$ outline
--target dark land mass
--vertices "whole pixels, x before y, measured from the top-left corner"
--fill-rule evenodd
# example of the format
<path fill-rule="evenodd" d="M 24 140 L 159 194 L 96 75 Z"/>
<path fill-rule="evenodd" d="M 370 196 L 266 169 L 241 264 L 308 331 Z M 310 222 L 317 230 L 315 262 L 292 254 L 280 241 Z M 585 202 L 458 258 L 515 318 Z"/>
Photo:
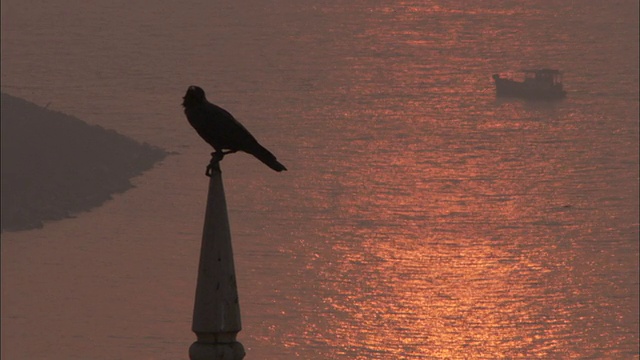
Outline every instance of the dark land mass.
<path fill-rule="evenodd" d="M 149 169 L 168 154 L 163 150 L 146 144 L 141 144 L 114 131 L 86 123 L 76 118 L 59 112 L 51 111 L 21 99 L 2 93 L 1 101 L 1 231 L 16 231 L 42 227 L 44 221 L 59 220 L 100 205 L 110 198 L 112 194 L 123 192 L 133 187 L 129 179 Z"/>

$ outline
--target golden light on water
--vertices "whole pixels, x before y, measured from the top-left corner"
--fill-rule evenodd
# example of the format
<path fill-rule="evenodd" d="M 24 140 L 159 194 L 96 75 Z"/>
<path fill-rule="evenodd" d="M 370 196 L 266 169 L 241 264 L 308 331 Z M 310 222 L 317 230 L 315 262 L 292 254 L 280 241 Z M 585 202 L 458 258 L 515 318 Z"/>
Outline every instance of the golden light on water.
<path fill-rule="evenodd" d="M 340 262 L 331 264 L 322 275 L 332 295 L 323 299 L 328 311 L 329 328 L 335 329 L 334 346 L 345 354 L 364 359 L 371 355 L 355 356 L 365 347 L 368 354 L 396 349 L 394 355 L 401 358 L 402 354 L 420 354 L 425 357 L 480 359 L 499 357 L 545 357 L 555 354 L 571 355 L 573 345 L 563 338 L 569 331 L 576 306 L 566 299 L 566 292 L 580 291 L 570 278 L 557 278 L 559 272 L 571 272 L 571 259 L 561 250 L 556 257 L 549 253 L 546 229 L 554 223 L 518 224 L 517 219 L 529 218 L 530 209 L 547 204 L 528 204 L 527 209 L 507 198 L 518 195 L 520 186 L 515 180 L 512 188 L 500 188 L 503 199 L 492 205 L 495 195 L 489 194 L 487 203 L 471 199 L 462 191 L 452 190 L 449 195 L 437 195 L 412 184 L 390 194 L 380 193 L 375 184 L 403 183 L 401 174 L 386 171 L 372 174 L 371 181 L 352 185 L 364 192 L 342 202 L 340 206 L 348 221 L 329 230 L 335 237 L 331 250 Z M 473 177 L 468 175 L 456 187 Z M 591 346 L 579 340 L 582 346 Z"/>
<path fill-rule="evenodd" d="M 513 34 L 492 27 L 491 17 L 518 14 L 525 9 L 502 9 L 448 10 L 441 7 L 399 6 L 382 9 L 382 17 L 372 16 L 365 32 L 355 35 L 360 41 L 356 56 L 347 58 L 348 70 L 335 85 L 352 98 L 348 110 L 328 119 L 330 132 L 345 134 L 347 143 L 334 142 L 330 135 L 321 140 L 328 143 L 330 162 L 324 184 L 331 184 L 332 196 L 313 198 L 316 206 L 338 214 L 317 227 L 327 246 L 318 248 L 308 270 L 319 274 L 317 311 L 329 332 L 317 337 L 319 342 L 330 345 L 329 357 L 411 359 L 574 358 L 586 353 L 600 354 L 600 336 L 592 325 L 601 316 L 617 317 L 620 311 L 607 296 L 612 284 L 601 284 L 597 304 L 583 295 L 584 282 L 596 275 L 589 272 L 596 256 L 585 242 L 598 240 L 589 231 L 604 219 L 586 218 L 589 207 L 584 187 L 579 169 L 589 160 L 590 144 L 581 142 L 581 114 L 567 113 L 554 104 L 536 106 L 495 100 L 489 83 L 492 69 L 483 56 L 496 36 L 512 38 Z M 424 22 L 437 20 L 424 15 L 443 12 L 451 15 L 441 32 L 423 32 Z M 460 15 L 471 13 L 487 23 L 480 35 L 469 33 L 469 18 Z M 471 59 L 464 43 L 474 37 L 477 57 Z M 432 66 L 434 57 L 447 57 L 447 65 Z M 402 58 L 423 56 L 424 61 L 407 64 Z M 526 53 L 538 50 L 525 44 L 520 49 Z M 320 331 L 312 320 L 308 332 Z M 604 313 L 588 314 L 597 305 Z M 480 71 L 488 74 L 485 79 L 474 75 Z M 323 112 L 333 113 L 331 104 Z"/>

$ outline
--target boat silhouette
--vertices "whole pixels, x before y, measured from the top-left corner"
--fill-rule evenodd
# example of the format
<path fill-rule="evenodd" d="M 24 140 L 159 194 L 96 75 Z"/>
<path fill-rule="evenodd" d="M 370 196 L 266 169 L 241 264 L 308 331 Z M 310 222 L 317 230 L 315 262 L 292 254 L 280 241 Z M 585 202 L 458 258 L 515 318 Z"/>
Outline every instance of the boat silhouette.
<path fill-rule="evenodd" d="M 512 97 L 530 99 L 543 99 L 548 100 L 561 99 L 566 97 L 566 91 L 563 90 L 562 79 L 562 74 L 559 70 L 551 69 L 526 69 L 521 71 L 524 75 L 524 81 L 519 81 L 502 77 L 498 74 L 494 74 L 492 77 L 495 83 L 497 97 Z"/>

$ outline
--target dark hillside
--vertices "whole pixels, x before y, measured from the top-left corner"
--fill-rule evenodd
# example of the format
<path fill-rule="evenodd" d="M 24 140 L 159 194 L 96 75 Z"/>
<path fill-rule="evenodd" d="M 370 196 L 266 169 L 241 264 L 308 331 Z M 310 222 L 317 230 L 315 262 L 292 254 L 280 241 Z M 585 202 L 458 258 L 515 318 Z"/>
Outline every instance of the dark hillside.
<path fill-rule="evenodd" d="M 99 205 L 110 198 L 111 194 L 123 192 L 132 187 L 129 179 L 152 167 L 156 162 L 166 157 L 166 152 L 146 144 L 141 144 L 114 131 L 91 125 L 71 116 L 49 110 L 10 95 L 1 94 L 1 212 L 2 230 L 23 230 L 42 226 L 43 221 L 61 219 Z"/>

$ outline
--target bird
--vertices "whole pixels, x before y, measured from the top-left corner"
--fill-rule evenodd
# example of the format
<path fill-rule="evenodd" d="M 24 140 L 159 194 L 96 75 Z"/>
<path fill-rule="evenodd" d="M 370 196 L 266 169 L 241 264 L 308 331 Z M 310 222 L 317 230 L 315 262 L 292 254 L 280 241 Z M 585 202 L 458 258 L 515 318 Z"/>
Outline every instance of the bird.
<path fill-rule="evenodd" d="M 285 166 L 279 162 L 273 154 L 259 143 L 247 129 L 226 110 L 208 101 L 202 88 L 193 85 L 188 88 L 183 100 L 184 112 L 189 123 L 204 140 L 213 147 L 215 151 L 212 155 L 212 162 L 221 160 L 224 155 L 241 151 L 252 155 L 272 169 L 279 172 L 288 170 Z"/>

